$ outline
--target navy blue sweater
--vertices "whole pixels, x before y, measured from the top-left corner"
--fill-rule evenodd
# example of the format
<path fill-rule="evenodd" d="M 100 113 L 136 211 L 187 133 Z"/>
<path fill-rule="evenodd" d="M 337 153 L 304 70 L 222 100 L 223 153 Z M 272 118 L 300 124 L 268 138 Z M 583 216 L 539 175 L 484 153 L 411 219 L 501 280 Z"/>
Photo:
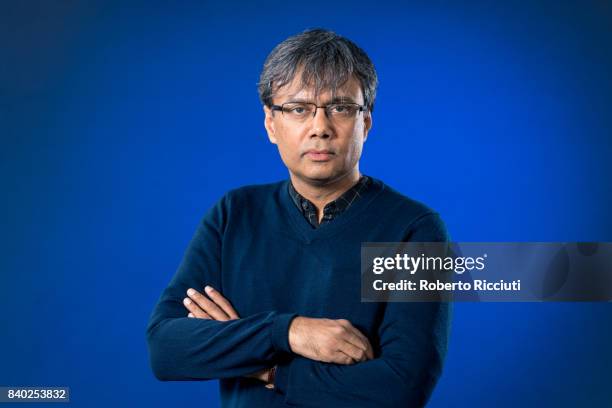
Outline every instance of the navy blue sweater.
<path fill-rule="evenodd" d="M 424 406 L 441 372 L 446 351 L 450 320 L 449 305 L 444 303 L 361 302 L 360 253 L 361 242 L 444 241 L 448 239 L 445 227 L 439 216 L 424 205 L 402 195 L 374 177 L 372 186 L 349 208 L 332 222 L 314 230 L 291 200 L 285 181 L 272 184 L 243 187 L 229 192 L 205 215 L 185 253 L 183 261 L 153 311 L 146 331 L 153 374 L 160 380 L 199 380 L 220 379 L 221 405 L 229 407 L 342 406 Z M 346 319 L 368 337 L 374 349 L 375 359 L 351 365 L 343 365 L 314 361 L 292 353 L 288 343 L 288 326 L 296 315 L 319 318 Z M 231 302 L 241 318 L 226 322 L 189 318 L 182 302 L 188 288 L 202 289 L 207 284 L 217 289 Z M 242 376 L 270 367 L 278 364 L 274 389 L 266 389 L 263 382 Z"/>

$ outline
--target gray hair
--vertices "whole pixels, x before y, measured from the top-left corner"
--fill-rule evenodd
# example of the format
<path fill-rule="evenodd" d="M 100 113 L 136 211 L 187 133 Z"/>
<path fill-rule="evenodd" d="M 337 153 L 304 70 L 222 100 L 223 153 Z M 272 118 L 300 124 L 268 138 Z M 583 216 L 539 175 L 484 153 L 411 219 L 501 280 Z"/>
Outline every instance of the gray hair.
<path fill-rule="evenodd" d="M 324 90 L 331 90 L 332 94 L 353 76 L 357 78 L 361 84 L 365 105 L 370 111 L 373 109 L 378 81 L 374 66 L 367 54 L 352 41 L 331 31 L 323 29 L 311 29 L 290 37 L 277 45 L 267 57 L 263 67 L 258 85 L 259 96 L 262 103 L 268 107 L 272 106 L 272 98 L 276 90 L 292 81 L 297 73 L 301 71 L 301 86 L 314 86 L 315 96 Z"/>

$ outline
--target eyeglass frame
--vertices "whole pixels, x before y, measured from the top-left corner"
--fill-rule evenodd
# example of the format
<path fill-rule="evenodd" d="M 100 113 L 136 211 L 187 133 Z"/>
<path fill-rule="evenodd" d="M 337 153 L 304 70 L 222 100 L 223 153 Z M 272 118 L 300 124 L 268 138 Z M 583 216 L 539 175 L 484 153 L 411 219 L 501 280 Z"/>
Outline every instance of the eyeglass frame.
<path fill-rule="evenodd" d="M 306 104 L 315 106 L 315 111 L 314 109 L 312 118 L 315 118 L 317 112 L 319 108 L 323 108 L 325 112 L 326 117 L 330 118 L 328 111 L 328 106 L 339 105 L 348 105 L 357 106 L 358 108 L 357 112 L 365 112 L 369 110 L 367 106 L 352 102 L 344 102 L 346 103 L 338 102 L 331 103 L 319 106 L 312 102 L 308 102 L 298 101 L 293 102 L 289 101 L 291 102 L 286 102 L 280 105 L 273 104 L 269 106 L 272 111 L 280 111 L 283 116 L 283 106 L 289 104 Z"/>

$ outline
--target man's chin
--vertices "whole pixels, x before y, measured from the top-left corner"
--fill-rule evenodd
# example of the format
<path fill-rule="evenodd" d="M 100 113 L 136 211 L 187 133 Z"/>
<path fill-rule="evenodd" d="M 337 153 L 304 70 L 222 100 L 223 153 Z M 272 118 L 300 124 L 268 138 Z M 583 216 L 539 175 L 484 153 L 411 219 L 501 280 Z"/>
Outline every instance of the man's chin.
<path fill-rule="evenodd" d="M 338 172 L 326 171 L 312 171 L 299 174 L 296 174 L 299 178 L 311 185 L 323 186 L 334 182 L 341 178 L 343 174 Z"/>

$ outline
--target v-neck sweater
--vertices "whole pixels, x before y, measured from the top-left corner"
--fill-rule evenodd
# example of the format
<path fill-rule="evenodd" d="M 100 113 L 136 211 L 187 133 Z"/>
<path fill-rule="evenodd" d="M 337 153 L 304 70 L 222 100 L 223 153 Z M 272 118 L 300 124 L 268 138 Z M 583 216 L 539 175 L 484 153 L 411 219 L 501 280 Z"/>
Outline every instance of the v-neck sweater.
<path fill-rule="evenodd" d="M 153 310 L 147 330 L 150 359 L 154 373 L 159 380 L 220 380 L 221 405 L 227 407 L 349 406 L 425 405 L 441 373 L 446 350 L 450 321 L 450 306 L 446 303 L 407 303 L 361 302 L 360 252 L 363 242 L 439 242 L 448 240 L 447 230 L 438 214 L 425 205 L 401 194 L 372 176 L 372 184 L 362 197 L 331 222 L 314 230 L 292 201 L 287 188 L 288 181 L 244 187 L 230 191 L 211 208 L 202 219 L 186 251 L 181 264 Z M 375 359 L 349 365 L 318 362 L 293 353 L 288 343 L 288 332 L 292 319 L 299 315 L 316 318 L 347 319 L 368 338 L 374 348 Z M 182 302 L 189 287 L 201 290 L 207 284 L 220 291 L 232 304 L 241 318 L 229 321 L 186 318 L 187 312 Z M 244 376 L 277 365 L 274 389 L 265 388 L 263 382 Z"/>

